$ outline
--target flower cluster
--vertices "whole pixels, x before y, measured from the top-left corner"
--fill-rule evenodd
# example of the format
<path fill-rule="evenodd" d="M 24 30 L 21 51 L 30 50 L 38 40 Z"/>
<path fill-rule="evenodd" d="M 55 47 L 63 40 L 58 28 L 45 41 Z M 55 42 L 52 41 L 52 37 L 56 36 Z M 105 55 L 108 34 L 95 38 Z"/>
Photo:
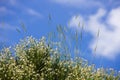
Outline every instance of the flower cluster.
<path fill-rule="evenodd" d="M 27 37 L 26 39 L 19 41 L 21 42 L 14 47 L 12 49 L 11 47 L 2 49 L 0 52 L 0 80 L 118 80 L 120 79 L 120 75 L 119 74 L 115 75 L 115 71 L 112 69 L 106 70 L 102 68 L 98 69 L 95 69 L 94 65 L 88 65 L 86 60 L 85 62 L 82 58 L 71 59 L 67 54 L 62 53 L 57 49 L 51 48 L 49 44 L 47 44 L 45 38 L 43 37 L 39 40 L 34 39 L 36 38 L 31 37 Z"/>

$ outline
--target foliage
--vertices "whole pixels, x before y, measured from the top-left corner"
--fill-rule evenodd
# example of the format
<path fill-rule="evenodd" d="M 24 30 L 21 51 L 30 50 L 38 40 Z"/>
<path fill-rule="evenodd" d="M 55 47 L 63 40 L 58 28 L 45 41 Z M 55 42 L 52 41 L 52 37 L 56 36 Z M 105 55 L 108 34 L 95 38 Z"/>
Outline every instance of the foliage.
<path fill-rule="evenodd" d="M 61 51 L 56 48 L 58 47 L 55 45 L 56 47 L 51 47 L 50 44 L 46 43 L 46 41 L 44 37 L 43 37 L 39 40 L 34 39 L 36 38 L 31 37 L 27 37 L 14 47 L 4 48 L 4 49 L 0 51 L 0 80 L 119 80 L 120 78 L 120 76 L 117 72 L 117 75 L 115 75 L 115 71 L 111 69 L 107 70 L 102 68 L 98 69 L 95 69 L 94 65 L 90 65 L 86 64 L 89 63 L 81 58 L 77 57 L 75 59 L 71 59 L 67 54 L 61 53 Z"/>

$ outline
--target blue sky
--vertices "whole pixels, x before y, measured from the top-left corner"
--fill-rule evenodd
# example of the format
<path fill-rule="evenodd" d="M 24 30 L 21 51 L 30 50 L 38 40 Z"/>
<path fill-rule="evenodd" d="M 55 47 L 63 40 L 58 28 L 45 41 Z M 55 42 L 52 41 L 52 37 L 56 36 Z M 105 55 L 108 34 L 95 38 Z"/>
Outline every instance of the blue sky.
<path fill-rule="evenodd" d="M 84 25 L 84 37 L 82 45 L 83 45 L 82 51 L 84 52 L 83 58 L 84 58 L 97 65 L 97 67 L 103 66 L 103 67 L 107 68 L 111 68 L 111 67 L 117 70 L 120 70 L 120 36 L 119 38 L 120 32 L 120 1 L 118 0 L 28 0 L 30 1 L 24 0 L 0 0 L 0 41 L 3 42 L 7 43 L 8 45 L 12 45 L 16 44 L 19 40 L 20 39 L 24 38 L 25 35 L 29 36 L 31 35 L 37 38 L 39 38 L 42 36 L 46 36 L 48 32 L 55 31 L 56 25 L 60 24 L 67 27 L 72 30 L 78 30 L 78 32 L 80 32 L 80 28 L 78 26 L 79 22 Z M 27 29 L 27 33 L 25 33 L 21 30 L 21 25 L 23 23 L 24 23 Z M 97 49 L 95 53 L 93 53 L 93 52 L 96 45 L 97 43 Z M 98 38 L 97 35 L 96 35 L 99 29 L 100 33 Z M 51 16 L 51 20 L 50 22 L 48 18 L 50 14 Z M 19 33 L 15 30 L 18 29 L 22 31 Z M 94 61 L 93 59 L 92 61 L 93 57 L 94 55 Z M 87 49 L 87 51 L 83 50 Z"/>

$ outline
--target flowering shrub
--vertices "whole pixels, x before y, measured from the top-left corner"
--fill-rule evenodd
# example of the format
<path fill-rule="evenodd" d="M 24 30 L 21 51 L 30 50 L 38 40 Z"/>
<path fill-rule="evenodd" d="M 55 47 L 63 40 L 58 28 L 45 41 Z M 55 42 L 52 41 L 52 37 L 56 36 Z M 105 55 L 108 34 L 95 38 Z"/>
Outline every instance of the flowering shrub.
<path fill-rule="evenodd" d="M 118 72 L 116 76 L 115 73 L 115 71 L 111 69 L 107 70 L 103 69 L 104 68 L 96 69 L 95 70 L 94 65 L 88 65 L 86 60 L 85 62 L 82 58 L 77 57 L 77 58 L 72 60 L 71 58 L 66 56 L 67 55 L 62 53 L 57 49 L 52 48 L 48 43 L 47 45 L 45 38 L 43 37 L 39 40 L 37 40 L 31 37 L 27 37 L 26 39 L 22 40 L 21 40 L 19 44 L 12 48 L 11 47 L 2 49 L 0 52 L 0 80 L 120 80 L 120 76 Z"/>

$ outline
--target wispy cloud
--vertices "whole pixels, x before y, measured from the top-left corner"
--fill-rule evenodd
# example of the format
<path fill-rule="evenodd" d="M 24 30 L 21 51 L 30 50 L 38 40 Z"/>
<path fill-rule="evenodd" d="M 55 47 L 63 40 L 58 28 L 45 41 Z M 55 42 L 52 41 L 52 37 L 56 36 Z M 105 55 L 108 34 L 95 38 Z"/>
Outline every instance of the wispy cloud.
<path fill-rule="evenodd" d="M 26 12 L 22 14 L 26 14 L 30 16 L 38 17 L 39 18 L 43 16 L 37 11 L 33 9 L 28 7 L 29 6 L 23 5 L 20 1 L 14 0 L 8 0 L 10 1 L 6 0 L 2 0 L 2 4 L 6 4 L 11 7 L 12 7 L 10 10 L 8 7 L 4 6 L 0 7 L 0 14 L 1 12 L 0 16 L 2 13 L 3 15 L 8 14 L 14 14 L 12 13 L 16 14 L 15 13 L 17 14 L 17 11 L 15 10 L 12 11 L 11 9 L 13 8 L 13 7 L 22 12 Z M 14 11 L 14 12 L 13 13 L 13 11 Z"/>
<path fill-rule="evenodd" d="M 84 7 L 88 7 L 101 6 L 102 5 L 99 1 L 91 0 L 50 0 L 53 2 L 66 5 L 69 6 L 82 7 L 80 6 Z"/>
<path fill-rule="evenodd" d="M 0 30 L 5 31 L 12 31 L 16 30 L 15 26 L 11 25 L 7 23 L 3 23 L 5 22 L 1 23 L 0 24 Z"/>
<path fill-rule="evenodd" d="M 5 7 L 0 7 L 0 13 L 5 12 L 7 11 Z"/>
<path fill-rule="evenodd" d="M 38 17 L 42 17 L 42 15 L 38 12 L 30 8 L 26 8 L 27 13 L 30 15 Z"/>
<path fill-rule="evenodd" d="M 0 25 L 0 43 L 1 41 L 8 42 L 6 41 L 10 42 L 9 41 L 8 37 L 11 37 L 11 34 L 15 32 L 16 32 L 16 26 L 12 25 L 8 23 L 1 22 Z"/>
<path fill-rule="evenodd" d="M 11 6 L 17 5 L 17 0 L 0 0 L 0 3 L 2 4 L 9 5 L 7 6 L 13 5 Z"/>
<path fill-rule="evenodd" d="M 11 5 L 16 5 L 17 3 L 17 1 L 15 0 L 9 0 L 9 1 Z"/>
<path fill-rule="evenodd" d="M 8 14 L 13 14 L 15 13 L 11 10 L 3 6 L 1 6 L 0 9 L 0 16 L 2 16 Z"/>
<path fill-rule="evenodd" d="M 120 1 L 118 0 L 50 0 L 50 1 L 60 4 L 67 6 L 77 7 L 78 9 L 78 7 L 83 9 L 85 8 L 89 9 L 87 8 L 95 8 L 98 7 L 98 8 L 102 7 L 100 8 L 111 7 L 120 5 Z"/>
<path fill-rule="evenodd" d="M 86 31 L 90 33 L 91 33 L 91 34 L 93 37 L 93 39 L 91 43 L 90 48 L 92 50 L 94 50 L 98 39 L 96 36 L 96 35 L 98 31 L 99 28 L 100 30 L 100 34 L 98 43 L 97 48 L 96 54 L 102 56 L 107 57 L 105 58 L 113 59 L 119 54 L 120 50 L 119 47 L 120 49 L 120 36 L 119 38 L 120 32 L 120 7 L 112 9 L 110 12 L 106 12 L 108 11 L 104 9 L 99 9 L 96 14 L 90 15 L 87 17 L 89 19 L 86 19 L 83 17 L 79 15 L 76 19 L 76 16 L 74 16 L 71 18 L 69 26 L 74 27 L 72 28 L 77 28 L 78 30 L 78 23 L 82 21 L 83 22 L 86 24 Z M 105 18 L 104 20 L 102 19 Z"/>

